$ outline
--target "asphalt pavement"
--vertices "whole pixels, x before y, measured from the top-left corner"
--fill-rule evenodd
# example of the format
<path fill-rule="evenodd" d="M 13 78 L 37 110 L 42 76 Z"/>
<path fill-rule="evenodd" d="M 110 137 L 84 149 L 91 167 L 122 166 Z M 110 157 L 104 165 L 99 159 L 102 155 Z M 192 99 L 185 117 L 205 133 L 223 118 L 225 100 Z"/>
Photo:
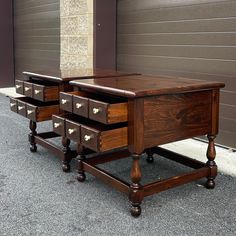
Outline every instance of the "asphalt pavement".
<path fill-rule="evenodd" d="M 194 182 L 145 198 L 142 205 L 142 215 L 137 219 L 130 216 L 128 197 L 90 175 L 87 175 L 87 180 L 83 183 L 78 183 L 75 178 L 76 174 L 76 162 L 72 161 L 72 171 L 66 174 L 61 171 L 59 159 L 40 146 L 37 153 L 30 153 L 27 134 L 29 133 L 28 120 L 10 111 L 9 106 L 9 98 L 0 95 L 0 203 L 0 236 L 21 235 L 45 235 L 49 236 L 72 235 L 159 235 L 223 235 L 236 236 L 236 178 L 221 174 L 217 176 L 215 190 L 208 190 L 203 187 L 205 179 Z M 164 178 L 188 171 L 188 168 L 156 155 L 154 164 L 148 164 L 144 157 L 141 162 L 142 170 L 145 183 Z M 130 158 L 102 165 L 101 167 L 124 179 L 129 179 L 130 167 Z M 51 122 L 45 122 L 39 126 L 39 131 L 51 129 Z M 53 140 L 60 146 L 60 139 Z"/>

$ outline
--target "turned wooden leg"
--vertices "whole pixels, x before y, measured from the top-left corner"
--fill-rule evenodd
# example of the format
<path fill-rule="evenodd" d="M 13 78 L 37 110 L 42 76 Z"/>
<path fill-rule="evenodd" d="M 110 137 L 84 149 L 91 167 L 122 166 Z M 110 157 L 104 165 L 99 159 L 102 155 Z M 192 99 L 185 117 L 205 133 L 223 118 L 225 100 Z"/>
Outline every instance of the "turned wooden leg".
<path fill-rule="evenodd" d="M 37 135 L 36 128 L 37 130 L 37 126 L 36 122 L 35 122 L 31 120 L 30 119 L 29 127 L 31 131 L 29 135 L 30 149 L 31 152 L 35 152 L 37 151 L 37 147 L 35 141 L 35 135 Z"/>
<path fill-rule="evenodd" d="M 64 137 L 62 137 L 62 142 L 63 148 L 62 152 L 63 150 L 64 156 L 62 162 L 62 170 L 65 172 L 69 172 L 70 170 L 71 155 L 70 154 L 71 151 L 69 146 L 70 144 L 70 140 L 68 138 Z"/>
<path fill-rule="evenodd" d="M 80 182 L 84 182 L 86 178 L 86 177 L 83 166 L 83 162 L 85 159 L 86 158 L 84 154 L 84 147 L 78 144 L 77 150 L 78 156 L 77 155 L 78 167 L 78 171 L 77 180 Z"/>
<path fill-rule="evenodd" d="M 144 197 L 143 194 L 143 188 L 141 184 L 140 185 L 141 176 L 142 178 L 141 170 L 139 162 L 140 158 L 140 155 L 136 154 L 134 154 L 132 155 L 133 161 L 131 172 L 131 178 L 132 182 L 130 186 L 130 190 L 129 199 L 131 203 L 131 207 L 130 211 L 132 216 L 137 217 L 141 214 L 141 206 L 140 206 Z"/>
<path fill-rule="evenodd" d="M 215 182 L 214 180 L 217 174 L 217 166 L 214 160 L 216 155 L 214 140 L 216 136 L 214 135 L 209 135 L 207 136 L 209 141 L 208 145 L 207 154 L 208 162 L 207 160 L 207 165 L 209 168 L 209 176 L 207 177 L 206 188 L 211 189 L 213 189 L 215 186 Z"/>
<path fill-rule="evenodd" d="M 149 163 L 153 163 L 154 161 L 153 154 L 154 154 L 152 150 L 153 149 L 149 149 L 147 150 L 146 151 L 147 156 L 146 161 Z"/>

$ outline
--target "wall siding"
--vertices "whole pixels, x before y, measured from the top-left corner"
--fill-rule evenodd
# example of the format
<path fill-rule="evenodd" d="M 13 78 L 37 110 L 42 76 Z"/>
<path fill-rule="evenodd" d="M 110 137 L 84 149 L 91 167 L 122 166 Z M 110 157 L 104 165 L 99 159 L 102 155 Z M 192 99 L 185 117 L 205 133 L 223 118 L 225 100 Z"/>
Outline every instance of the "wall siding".
<path fill-rule="evenodd" d="M 117 66 L 119 70 L 123 70 L 137 72 L 154 75 L 156 74 L 176 76 L 182 76 L 197 79 L 201 79 L 213 81 L 218 80 L 226 83 L 226 87 L 222 91 L 221 96 L 220 119 L 220 134 L 217 140 L 218 143 L 236 148 L 236 131 L 235 127 L 236 121 L 236 26 L 236 1 L 218 0 L 191 0 L 187 1 L 181 0 L 118 0 L 118 5 Z"/>
<path fill-rule="evenodd" d="M 14 36 L 15 58 L 15 79 L 22 79 L 22 71 L 27 70 L 31 70 L 58 69 L 60 68 L 60 0 L 39 0 L 35 1 L 27 0 L 14 0 Z"/>

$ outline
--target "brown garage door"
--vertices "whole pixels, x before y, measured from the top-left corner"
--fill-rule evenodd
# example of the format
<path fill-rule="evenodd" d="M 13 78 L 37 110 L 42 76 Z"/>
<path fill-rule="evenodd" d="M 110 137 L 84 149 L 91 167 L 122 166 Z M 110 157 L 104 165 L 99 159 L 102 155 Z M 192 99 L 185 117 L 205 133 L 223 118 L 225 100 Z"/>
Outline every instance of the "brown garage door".
<path fill-rule="evenodd" d="M 148 74 L 155 74 L 184 76 L 197 79 L 214 80 L 225 82 L 226 86 L 221 95 L 220 130 L 220 134 L 217 139 L 218 143 L 236 148 L 236 26 L 236 1 L 216 0 L 144 0 L 118 0 L 118 36 L 117 59 L 117 65 L 119 70 L 137 71 Z"/>

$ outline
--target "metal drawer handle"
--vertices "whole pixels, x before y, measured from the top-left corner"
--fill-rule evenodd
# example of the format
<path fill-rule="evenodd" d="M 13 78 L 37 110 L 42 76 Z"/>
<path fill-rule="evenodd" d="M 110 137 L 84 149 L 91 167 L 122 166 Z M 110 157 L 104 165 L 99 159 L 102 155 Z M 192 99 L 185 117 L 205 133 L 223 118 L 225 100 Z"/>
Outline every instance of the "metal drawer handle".
<path fill-rule="evenodd" d="M 16 85 L 17 90 L 18 89 L 22 87 L 21 85 Z"/>
<path fill-rule="evenodd" d="M 76 108 L 79 109 L 84 105 L 80 103 L 76 103 Z"/>
<path fill-rule="evenodd" d="M 42 92 L 41 90 L 36 90 L 34 91 L 36 95 Z"/>
<path fill-rule="evenodd" d="M 25 86 L 25 90 L 26 92 L 30 90 L 32 88 L 26 87 Z"/>
<path fill-rule="evenodd" d="M 84 138 L 85 141 L 87 142 L 93 138 L 93 136 L 91 135 L 85 135 Z"/>
<path fill-rule="evenodd" d="M 69 100 L 63 99 L 61 101 L 62 104 L 66 104 L 68 101 Z"/>
<path fill-rule="evenodd" d="M 57 128 L 61 126 L 63 124 L 59 123 L 54 123 L 54 128 Z"/>
<path fill-rule="evenodd" d="M 93 108 L 93 114 L 99 114 L 97 113 L 101 112 L 101 108 Z"/>
<path fill-rule="evenodd" d="M 76 129 L 68 129 L 68 133 L 71 134 L 75 133 L 76 131 Z"/>
<path fill-rule="evenodd" d="M 23 110 L 24 108 L 24 106 L 18 106 L 18 110 Z"/>
<path fill-rule="evenodd" d="M 16 103 L 10 103 L 10 107 L 12 107 L 16 106 Z"/>
<path fill-rule="evenodd" d="M 27 114 L 29 115 L 35 112 L 33 111 L 35 110 L 27 110 Z"/>

